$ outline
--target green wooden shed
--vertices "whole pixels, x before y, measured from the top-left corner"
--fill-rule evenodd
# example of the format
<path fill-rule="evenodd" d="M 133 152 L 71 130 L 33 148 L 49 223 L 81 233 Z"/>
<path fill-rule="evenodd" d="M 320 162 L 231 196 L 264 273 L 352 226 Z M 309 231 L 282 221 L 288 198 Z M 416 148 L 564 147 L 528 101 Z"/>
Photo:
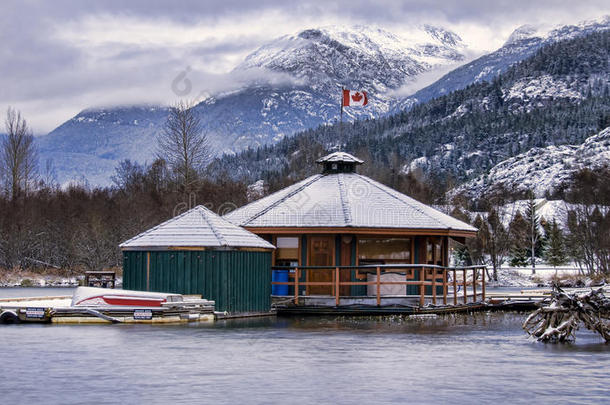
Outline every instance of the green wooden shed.
<path fill-rule="evenodd" d="M 226 311 L 231 313 L 266 312 L 270 310 L 271 284 L 271 266 L 273 245 L 260 237 L 229 222 L 202 206 L 198 206 L 186 212 L 138 235 L 119 245 L 123 253 L 123 285 L 125 289 L 145 291 L 167 292 L 185 294 L 201 294 L 203 298 L 216 301 L 216 311 Z"/>

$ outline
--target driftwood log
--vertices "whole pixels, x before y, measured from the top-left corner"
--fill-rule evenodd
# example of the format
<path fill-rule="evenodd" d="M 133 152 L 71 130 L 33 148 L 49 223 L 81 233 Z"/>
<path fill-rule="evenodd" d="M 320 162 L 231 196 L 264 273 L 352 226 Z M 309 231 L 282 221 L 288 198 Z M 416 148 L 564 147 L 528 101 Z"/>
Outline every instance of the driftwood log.
<path fill-rule="evenodd" d="M 583 293 L 567 293 L 557 286 L 554 286 L 550 300 L 530 315 L 523 323 L 524 330 L 531 336 L 542 342 L 569 342 L 575 340 L 575 333 L 581 324 L 587 328 L 600 334 L 606 342 L 610 342 L 610 298 L 606 297 L 602 288 Z"/>

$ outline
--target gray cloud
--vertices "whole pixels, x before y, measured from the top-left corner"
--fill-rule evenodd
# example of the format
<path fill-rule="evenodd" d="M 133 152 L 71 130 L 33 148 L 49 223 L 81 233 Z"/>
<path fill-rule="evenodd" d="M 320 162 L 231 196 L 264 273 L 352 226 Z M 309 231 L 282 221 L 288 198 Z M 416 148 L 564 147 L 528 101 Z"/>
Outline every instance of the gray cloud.
<path fill-rule="evenodd" d="M 570 1 L 482 1 L 468 0 L 456 1 L 426 0 L 404 1 L 379 0 L 375 2 L 355 0 L 331 2 L 325 1 L 303 1 L 296 4 L 277 0 L 248 1 L 244 0 L 166 2 L 149 0 L 90 2 L 60 0 L 52 1 L 4 1 L 0 19 L 0 89 L 0 111 L 11 105 L 22 110 L 38 133 L 43 133 L 62 123 L 80 110 L 95 105 L 140 102 L 162 103 L 172 101 L 171 82 L 178 74 L 190 65 L 192 81 L 203 91 L 229 91 L 252 77 L 239 77 L 229 72 L 243 57 L 266 41 L 279 35 L 318 25 L 335 24 L 366 24 L 377 25 L 396 32 L 404 31 L 414 24 L 429 23 L 446 26 L 484 49 L 500 46 L 513 29 L 524 23 L 568 23 L 602 16 L 610 12 L 607 1 L 574 2 Z M 250 72 L 265 80 L 288 80 L 284 77 L 268 77 L 259 72 Z"/>

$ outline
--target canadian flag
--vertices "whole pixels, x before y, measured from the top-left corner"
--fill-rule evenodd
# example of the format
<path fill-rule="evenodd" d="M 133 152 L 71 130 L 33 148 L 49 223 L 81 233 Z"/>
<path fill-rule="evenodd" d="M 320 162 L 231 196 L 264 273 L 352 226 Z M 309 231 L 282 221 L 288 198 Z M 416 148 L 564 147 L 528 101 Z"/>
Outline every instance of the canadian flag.
<path fill-rule="evenodd" d="M 343 92 L 343 100 L 342 104 L 344 107 L 349 106 L 364 106 L 368 104 L 367 93 L 363 91 L 355 91 L 344 89 Z"/>

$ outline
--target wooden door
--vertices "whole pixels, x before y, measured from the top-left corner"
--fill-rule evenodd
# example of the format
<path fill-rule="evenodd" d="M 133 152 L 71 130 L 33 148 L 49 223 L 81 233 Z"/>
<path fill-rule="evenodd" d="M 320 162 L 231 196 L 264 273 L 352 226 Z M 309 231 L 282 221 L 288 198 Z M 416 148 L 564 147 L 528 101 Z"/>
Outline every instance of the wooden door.
<path fill-rule="evenodd" d="M 333 282 L 333 271 L 330 267 L 334 266 L 334 238 L 326 236 L 313 236 L 309 238 L 309 251 L 308 266 L 329 266 L 328 270 L 308 270 L 307 280 L 310 282 Z M 307 295 L 331 295 L 333 291 L 332 285 L 326 286 L 308 286 L 307 291 Z"/>
<path fill-rule="evenodd" d="M 351 261 L 352 255 L 352 244 L 353 236 L 343 236 L 341 239 L 341 266 L 348 266 L 352 265 Z M 351 270 L 340 270 L 340 281 L 351 281 Z M 350 285 L 340 286 L 340 296 L 350 296 Z"/>

